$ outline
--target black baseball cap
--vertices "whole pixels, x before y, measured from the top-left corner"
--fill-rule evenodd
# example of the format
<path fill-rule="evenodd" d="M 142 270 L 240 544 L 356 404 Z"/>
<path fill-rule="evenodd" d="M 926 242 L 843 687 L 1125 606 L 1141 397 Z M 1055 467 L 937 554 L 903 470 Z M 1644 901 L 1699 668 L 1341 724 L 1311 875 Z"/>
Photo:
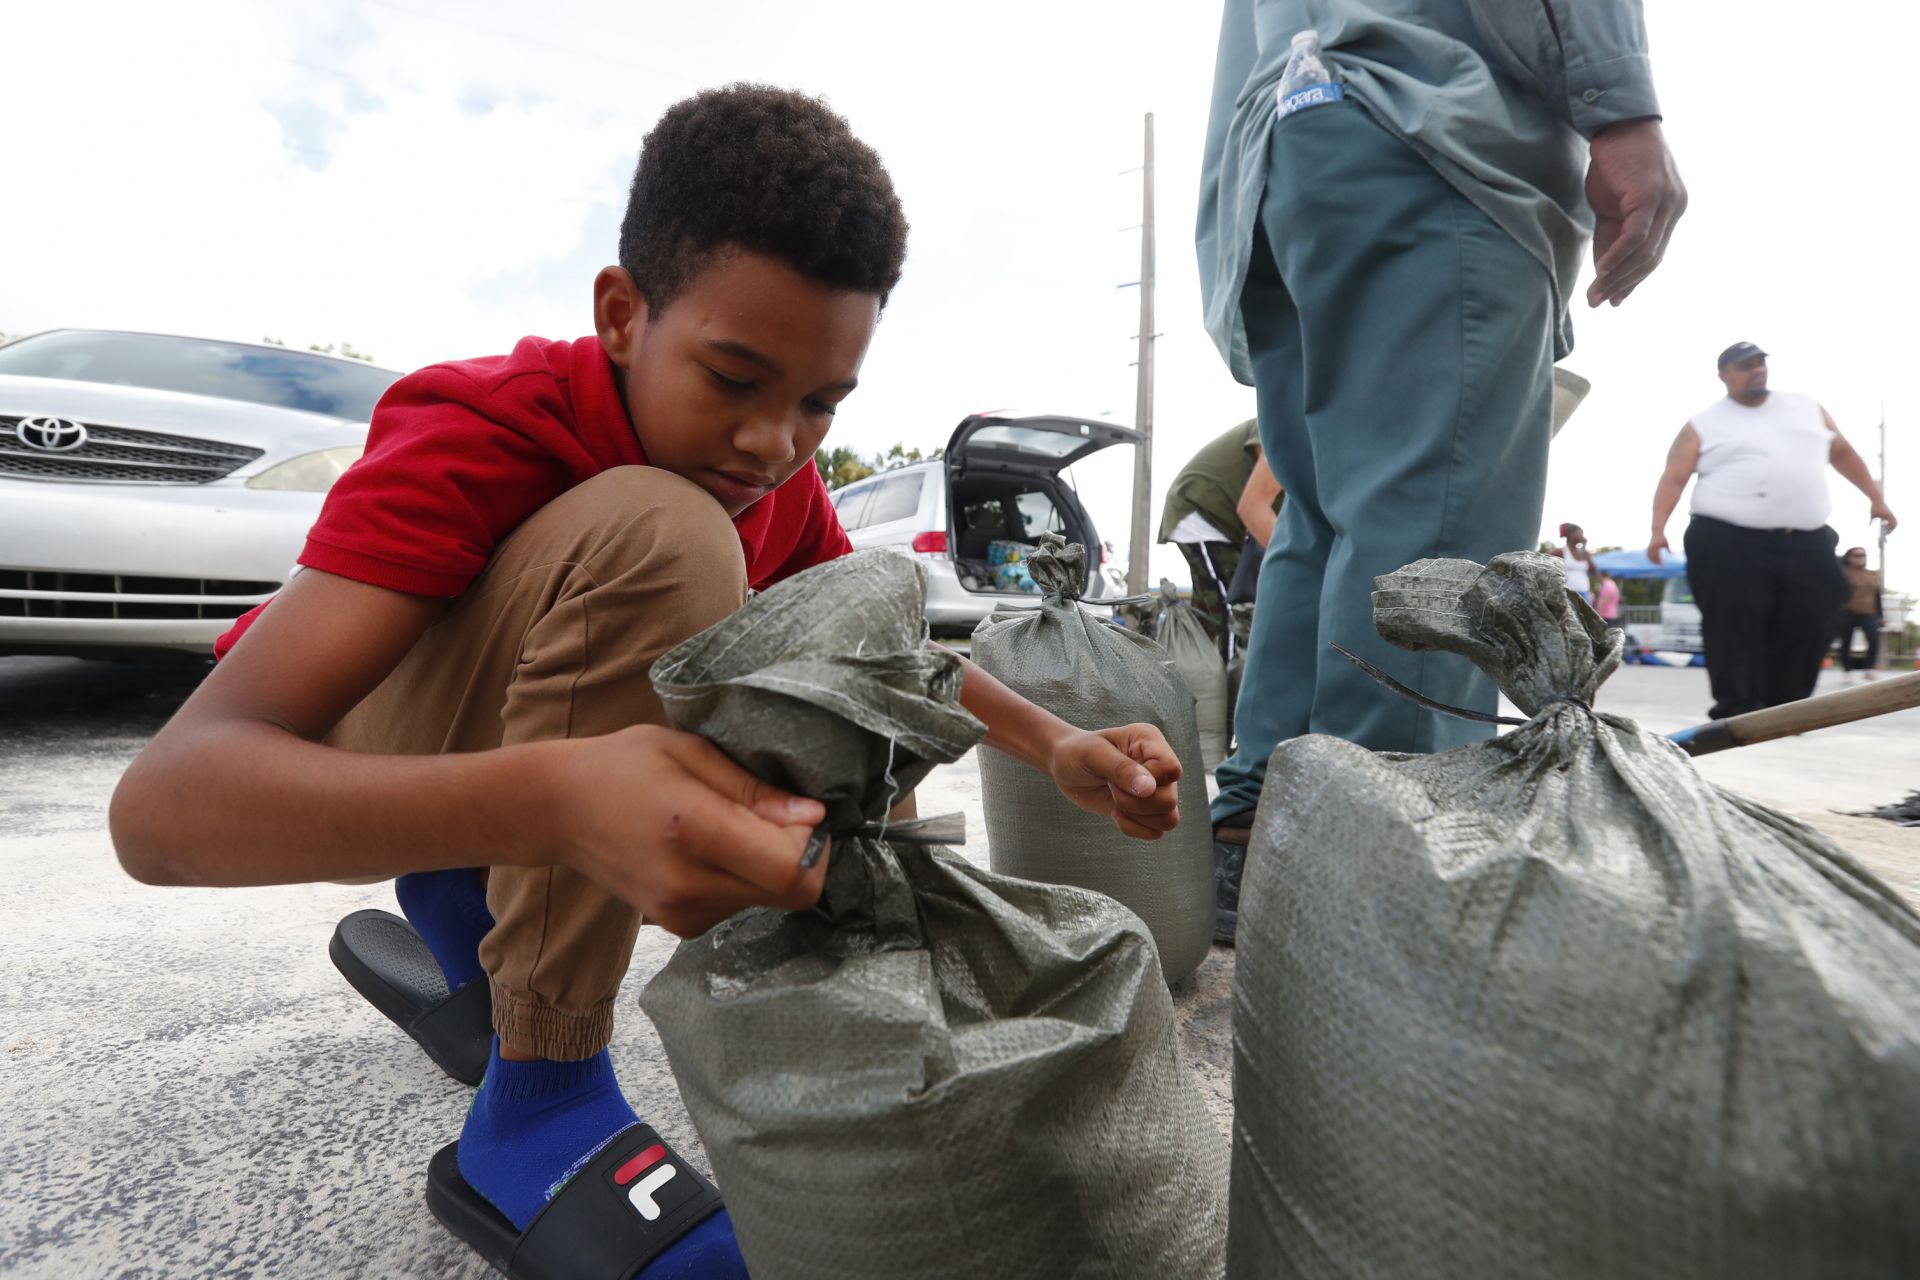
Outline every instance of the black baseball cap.
<path fill-rule="evenodd" d="M 1729 364 L 1739 362 L 1755 356 L 1765 357 L 1769 354 L 1752 342 L 1741 341 L 1731 345 L 1719 354 L 1717 368 L 1724 368 Z"/>

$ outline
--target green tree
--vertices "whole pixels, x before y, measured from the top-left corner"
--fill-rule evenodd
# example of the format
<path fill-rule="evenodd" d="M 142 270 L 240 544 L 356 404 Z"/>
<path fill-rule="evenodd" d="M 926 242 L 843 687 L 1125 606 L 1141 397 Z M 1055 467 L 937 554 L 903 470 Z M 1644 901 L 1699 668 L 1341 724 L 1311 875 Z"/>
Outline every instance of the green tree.
<path fill-rule="evenodd" d="M 839 445 L 830 452 L 823 448 L 816 451 L 816 465 L 825 483 L 831 491 L 873 475 L 874 471 L 854 450 Z"/>

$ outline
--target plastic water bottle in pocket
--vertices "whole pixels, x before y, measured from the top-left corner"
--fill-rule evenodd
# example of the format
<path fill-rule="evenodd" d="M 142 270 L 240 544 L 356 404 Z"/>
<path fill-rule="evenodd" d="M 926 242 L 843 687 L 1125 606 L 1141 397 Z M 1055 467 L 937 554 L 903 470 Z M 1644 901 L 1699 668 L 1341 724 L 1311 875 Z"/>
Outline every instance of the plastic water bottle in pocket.
<path fill-rule="evenodd" d="M 1332 73 L 1323 58 L 1317 31 L 1311 29 L 1298 32 L 1292 39 L 1289 59 L 1276 92 L 1279 115 L 1283 117 L 1303 109 L 1340 101 L 1345 96 L 1342 86 L 1334 80 Z"/>

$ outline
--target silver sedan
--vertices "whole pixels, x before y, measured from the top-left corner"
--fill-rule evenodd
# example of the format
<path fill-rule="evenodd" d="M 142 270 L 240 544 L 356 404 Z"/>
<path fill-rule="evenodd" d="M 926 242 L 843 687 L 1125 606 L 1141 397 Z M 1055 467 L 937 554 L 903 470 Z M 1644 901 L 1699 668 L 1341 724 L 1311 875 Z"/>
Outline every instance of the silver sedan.
<path fill-rule="evenodd" d="M 265 345 L 114 331 L 54 330 L 0 345 L 0 654 L 104 655 L 119 650 L 160 648 L 205 653 L 233 619 L 281 589 L 331 483 L 360 455 L 375 402 L 400 374 L 356 360 Z"/>

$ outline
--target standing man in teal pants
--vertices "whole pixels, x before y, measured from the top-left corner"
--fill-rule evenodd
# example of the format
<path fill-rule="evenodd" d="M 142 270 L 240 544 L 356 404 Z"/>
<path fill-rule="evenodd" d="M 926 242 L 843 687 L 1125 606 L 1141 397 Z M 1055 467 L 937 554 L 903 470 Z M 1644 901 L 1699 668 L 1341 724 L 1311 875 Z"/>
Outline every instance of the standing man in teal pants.
<path fill-rule="evenodd" d="M 1438 701 L 1492 712 L 1496 690 L 1460 656 L 1399 651 L 1380 640 L 1371 623 L 1372 579 L 1423 557 L 1486 558 L 1536 544 L 1544 496 L 1554 363 L 1572 348 L 1567 305 L 1589 237 L 1597 268 L 1587 302 L 1620 304 L 1658 264 L 1687 199 L 1661 131 L 1638 0 L 1226 0 L 1204 164 L 1197 241 L 1208 327 L 1237 378 L 1256 387 L 1262 448 L 1289 498 L 1263 562 L 1247 666 L 1236 709 L 1239 747 L 1216 771 L 1220 790 L 1212 811 L 1220 886 L 1218 938 L 1231 942 L 1247 836 L 1268 758 L 1278 743 L 1309 732 L 1331 734 L 1377 750 L 1429 752 L 1464 744 L 1489 730 L 1425 710 L 1381 688 L 1329 647 L 1337 642 Z M 1315 29 L 1337 93 L 1312 94 L 1318 104 L 1283 113 L 1276 96 L 1294 35 Z"/>

